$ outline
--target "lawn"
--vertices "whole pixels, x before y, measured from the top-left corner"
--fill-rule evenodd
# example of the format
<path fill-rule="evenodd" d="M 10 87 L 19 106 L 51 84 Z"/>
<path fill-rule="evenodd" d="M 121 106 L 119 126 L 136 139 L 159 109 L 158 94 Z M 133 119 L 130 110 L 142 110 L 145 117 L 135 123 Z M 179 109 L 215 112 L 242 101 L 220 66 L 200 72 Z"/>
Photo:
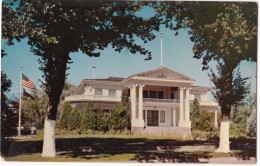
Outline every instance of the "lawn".
<path fill-rule="evenodd" d="M 183 139 L 175 137 L 166 136 L 162 137 L 156 136 L 149 136 L 119 135 L 58 135 L 56 138 L 56 142 L 57 158 L 41 158 L 42 142 L 42 138 L 40 137 L 33 138 L 13 139 L 2 141 L 2 149 L 1 151 L 6 161 L 52 161 L 65 162 L 69 161 L 72 162 L 76 161 L 83 162 L 110 161 L 117 162 L 115 161 L 136 162 L 150 162 L 154 160 L 161 162 L 172 160 L 172 161 L 179 160 L 176 162 L 199 162 L 200 157 L 205 159 L 217 157 L 238 157 L 244 159 L 248 159 L 256 156 L 256 139 L 230 139 L 232 152 L 228 154 L 216 153 L 207 150 L 193 151 L 158 150 L 158 147 L 170 147 L 191 146 L 216 145 L 216 141 L 203 141 L 187 139 Z"/>

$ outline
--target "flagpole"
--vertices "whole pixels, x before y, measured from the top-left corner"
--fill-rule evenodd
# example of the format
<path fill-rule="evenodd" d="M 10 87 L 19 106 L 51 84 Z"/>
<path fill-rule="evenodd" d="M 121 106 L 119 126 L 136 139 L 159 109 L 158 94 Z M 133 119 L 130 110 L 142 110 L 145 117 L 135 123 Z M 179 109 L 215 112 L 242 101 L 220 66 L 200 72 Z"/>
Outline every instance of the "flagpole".
<path fill-rule="evenodd" d="M 18 136 L 21 136 L 21 116 L 22 102 L 22 66 L 21 68 L 20 83 L 20 93 L 19 108 L 19 112 L 18 127 Z"/>

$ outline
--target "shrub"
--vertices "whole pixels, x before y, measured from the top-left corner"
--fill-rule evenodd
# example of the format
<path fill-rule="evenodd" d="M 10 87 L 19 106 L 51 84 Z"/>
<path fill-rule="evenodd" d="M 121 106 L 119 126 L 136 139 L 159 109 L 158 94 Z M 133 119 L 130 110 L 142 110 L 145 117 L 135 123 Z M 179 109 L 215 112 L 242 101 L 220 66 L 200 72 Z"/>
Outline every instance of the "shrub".
<path fill-rule="evenodd" d="M 61 115 L 59 120 L 58 125 L 60 129 L 68 129 L 69 119 L 70 114 L 72 110 L 72 109 L 71 105 L 67 102 L 65 102 L 63 107 Z"/>
<path fill-rule="evenodd" d="M 87 131 L 88 130 L 92 129 L 93 127 L 92 128 L 93 119 L 90 119 L 94 116 L 92 115 L 93 113 L 93 103 L 91 102 L 90 101 L 86 107 L 85 111 L 82 112 L 81 127 L 82 129 Z"/>
<path fill-rule="evenodd" d="M 68 129 L 71 130 L 80 129 L 81 125 L 80 127 L 81 123 L 81 112 L 79 111 L 75 108 L 74 107 L 69 115 L 68 122 Z"/>
<path fill-rule="evenodd" d="M 248 136 L 252 137 L 256 137 L 256 132 L 257 124 L 256 120 L 257 121 L 256 109 L 254 109 L 251 114 L 249 118 L 248 117 L 246 132 Z"/>
<path fill-rule="evenodd" d="M 191 124 L 192 130 L 210 131 L 214 130 L 213 129 L 214 119 L 213 114 L 207 111 L 201 111 L 199 108 L 199 103 L 197 99 L 195 99 L 193 103 L 193 104 L 191 112 Z"/>

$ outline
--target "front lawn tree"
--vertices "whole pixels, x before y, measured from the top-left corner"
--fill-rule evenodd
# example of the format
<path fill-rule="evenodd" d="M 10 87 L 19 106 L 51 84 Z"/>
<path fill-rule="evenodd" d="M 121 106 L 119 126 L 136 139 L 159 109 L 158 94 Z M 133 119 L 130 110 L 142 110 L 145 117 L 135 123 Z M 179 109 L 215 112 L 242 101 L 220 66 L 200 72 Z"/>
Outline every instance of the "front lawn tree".
<path fill-rule="evenodd" d="M 40 68 L 43 72 L 43 76 L 44 80 L 42 84 L 44 90 L 48 97 L 48 104 L 46 112 L 46 117 L 44 127 L 44 136 L 42 157 L 55 157 L 56 153 L 55 146 L 55 130 L 57 109 L 67 73 L 66 74 L 67 65 L 71 62 L 70 53 L 80 51 L 89 56 L 97 57 L 100 56 L 100 51 L 111 45 L 115 51 L 120 52 L 123 48 L 127 48 L 132 54 L 139 53 L 147 57 L 147 59 L 151 59 L 151 53 L 135 41 L 138 38 L 144 42 L 150 41 L 155 38 L 153 31 L 159 31 L 159 21 L 155 16 L 148 19 L 137 16 L 135 13 L 140 10 L 143 2 L 109 1 L 83 1 L 77 0 L 76 2 L 72 0 L 20 0 L 17 9 L 9 8 L 14 12 L 16 17 L 10 21 L 17 27 L 14 29 L 6 29 L 7 33 L 16 34 L 9 37 L 5 35 L 7 40 L 12 40 L 15 35 L 28 38 L 28 43 L 31 47 L 32 52 L 39 57 Z"/>
<path fill-rule="evenodd" d="M 247 2 L 164 2 L 157 9 L 158 14 L 163 18 L 166 26 L 173 30 L 178 31 L 174 34 L 177 35 L 180 28 L 187 28 L 191 40 L 194 44 L 193 46 L 194 58 L 202 59 L 202 70 L 206 70 L 210 68 L 210 78 L 214 85 L 213 86 L 214 90 L 213 94 L 221 107 L 221 118 L 220 141 L 218 152 L 230 152 L 229 137 L 229 122 L 231 107 L 233 105 L 244 99 L 249 90 L 249 86 L 247 83 L 247 78 L 242 78 L 238 69 L 241 62 L 246 60 L 256 62 L 257 56 L 257 3 Z M 210 61 L 216 61 L 217 63 L 216 69 L 209 66 Z"/>

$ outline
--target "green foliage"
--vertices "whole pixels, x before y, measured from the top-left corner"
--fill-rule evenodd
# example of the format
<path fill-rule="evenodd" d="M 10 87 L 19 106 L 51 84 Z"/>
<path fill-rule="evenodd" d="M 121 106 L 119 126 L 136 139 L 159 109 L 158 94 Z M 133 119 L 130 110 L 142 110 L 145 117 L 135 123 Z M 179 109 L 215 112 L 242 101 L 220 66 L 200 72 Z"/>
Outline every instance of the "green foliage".
<path fill-rule="evenodd" d="M 196 98 L 193 102 L 193 104 L 191 112 L 191 122 L 192 130 L 208 131 L 212 131 L 213 129 L 214 119 L 214 115 L 211 113 L 207 111 L 201 111 L 199 108 L 199 103 L 197 99 Z"/>
<path fill-rule="evenodd" d="M 252 113 L 249 118 L 247 122 L 246 132 L 248 136 L 252 137 L 256 137 L 257 125 L 257 117 L 256 110 L 255 108 L 252 112 Z"/>
<path fill-rule="evenodd" d="M 69 117 L 72 110 L 72 108 L 68 102 L 65 102 L 63 108 L 59 121 L 58 125 L 60 129 L 68 129 L 69 127 Z"/>
<path fill-rule="evenodd" d="M 127 88 L 125 88 L 122 90 L 121 101 L 118 105 L 117 103 L 116 109 L 112 111 L 112 114 L 110 124 L 110 129 L 117 131 L 121 131 L 125 130 L 130 129 L 131 124 L 130 123 L 130 116 L 129 105 L 129 101 L 128 96 L 129 98 L 129 92 Z"/>
<path fill-rule="evenodd" d="M 237 137 L 242 137 L 246 136 L 246 124 L 242 123 L 238 123 L 230 122 L 230 131 L 229 129 L 230 133 L 229 132 L 230 136 L 230 137 L 234 137 L 239 138 Z"/>
<path fill-rule="evenodd" d="M 194 44 L 193 46 L 194 58 L 203 59 L 202 65 L 204 70 L 209 68 L 208 64 L 211 60 L 229 62 L 237 64 L 244 60 L 249 60 L 256 61 L 257 57 L 257 17 L 257 3 L 252 3 L 245 2 L 241 3 L 235 2 L 165 2 L 158 5 L 156 9 L 159 16 L 161 16 L 166 26 L 173 30 L 177 31 L 183 28 L 188 28 L 191 40 Z"/>
<path fill-rule="evenodd" d="M 221 107 L 222 116 L 222 120 L 228 120 L 231 110 L 231 106 L 244 99 L 245 95 L 248 91 L 249 85 L 245 84 L 248 78 L 242 78 L 239 71 L 235 71 L 243 60 L 256 62 L 257 56 L 257 3 L 219 2 L 166 2 L 159 5 L 156 9 L 160 18 L 161 16 L 166 26 L 173 30 L 177 31 L 182 28 L 188 28 L 188 32 L 191 40 L 194 43 L 193 48 L 194 58 L 202 59 L 202 70 L 205 70 L 209 69 L 209 63 L 213 60 L 217 62 L 217 73 L 211 68 L 210 78 L 214 85 L 213 90 L 214 88 L 213 94 Z"/>
<path fill-rule="evenodd" d="M 47 104 L 48 99 L 47 95 L 43 92 L 38 92 L 38 97 L 37 97 L 34 99 L 33 99 L 29 97 L 23 97 L 22 106 L 22 124 L 23 126 L 28 128 L 29 127 L 34 126 L 38 129 L 42 129 L 44 124 L 45 114 L 46 109 L 48 102 Z"/>
<path fill-rule="evenodd" d="M 151 53 L 138 42 L 145 42 L 153 40 L 155 37 L 154 32 L 159 30 L 159 20 L 157 17 L 143 18 L 135 14 L 141 9 L 142 3 L 137 2 L 133 3 L 124 1 L 96 1 L 92 3 L 78 0 L 75 2 L 59 0 L 52 0 L 48 1 L 44 0 L 21 0 L 16 3 L 17 7 L 13 7 L 11 3 L 3 2 L 3 39 L 6 39 L 10 45 L 13 39 L 19 40 L 23 38 L 27 38 L 32 52 L 39 57 L 40 68 L 43 72 L 44 81 L 42 83 L 44 90 L 48 96 L 49 100 L 47 114 L 48 119 L 56 120 L 56 116 L 60 97 L 63 89 L 66 76 L 67 65 L 72 62 L 69 53 L 74 52 L 81 51 L 89 56 L 94 57 L 100 56 L 100 51 L 111 45 L 115 51 L 120 52 L 126 47 L 133 54 L 139 53 L 142 55 L 146 55 L 148 60 L 151 59 Z M 135 39 L 141 39 L 137 42 Z"/>
<path fill-rule="evenodd" d="M 96 127 L 98 131 L 107 132 L 109 129 L 110 116 L 109 114 L 104 112 L 102 109 L 98 109 L 96 112 L 97 122 L 97 127 Z"/>
<path fill-rule="evenodd" d="M 248 106 L 248 108 L 234 107 L 231 111 L 230 120 L 234 123 L 238 124 L 242 124 L 246 126 L 247 120 L 250 115 L 252 112 Z"/>
<path fill-rule="evenodd" d="M 199 103 L 197 99 L 194 99 L 191 112 L 190 111 L 191 125 L 192 130 L 198 129 L 199 123 L 201 123 L 199 119 L 200 117 Z"/>
<path fill-rule="evenodd" d="M 17 130 L 16 130 L 18 119 L 17 113 L 15 113 L 19 108 L 18 104 L 19 104 L 18 102 L 14 101 L 8 101 L 8 99 L 6 95 L 7 92 L 9 92 L 10 88 L 12 85 L 12 84 L 11 80 L 7 78 L 6 74 L 1 71 L 1 118 L 1 136 L 10 136 L 15 134 Z"/>
<path fill-rule="evenodd" d="M 230 118 L 231 106 L 237 104 L 241 101 L 246 97 L 250 90 L 250 84 L 247 83 L 248 77 L 244 78 L 241 77 L 241 73 L 238 67 L 237 71 L 229 65 L 224 65 L 220 63 L 219 62 L 219 66 L 217 66 L 218 73 L 217 74 L 212 71 L 214 70 L 211 70 L 211 74 L 209 74 L 210 79 L 213 83 L 214 85 L 213 89 L 214 91 L 212 93 L 214 97 L 218 102 L 221 107 L 222 116 L 222 120 L 227 120 Z"/>
<path fill-rule="evenodd" d="M 245 136 L 247 135 L 246 131 L 248 120 L 248 119 L 252 113 L 253 108 L 255 108 L 255 99 L 251 97 L 251 94 L 249 97 L 244 100 L 240 102 L 231 109 L 230 120 L 231 120 L 230 127 L 230 136 L 237 137 L 241 136 Z"/>
<path fill-rule="evenodd" d="M 81 127 L 81 112 L 75 108 L 73 108 L 69 115 L 68 120 L 68 129 L 71 130 L 80 129 Z"/>
<path fill-rule="evenodd" d="M 92 119 L 91 119 L 93 112 L 93 102 L 89 102 L 86 107 L 86 109 L 82 112 L 81 127 L 82 129 L 86 131 L 92 129 Z"/>

